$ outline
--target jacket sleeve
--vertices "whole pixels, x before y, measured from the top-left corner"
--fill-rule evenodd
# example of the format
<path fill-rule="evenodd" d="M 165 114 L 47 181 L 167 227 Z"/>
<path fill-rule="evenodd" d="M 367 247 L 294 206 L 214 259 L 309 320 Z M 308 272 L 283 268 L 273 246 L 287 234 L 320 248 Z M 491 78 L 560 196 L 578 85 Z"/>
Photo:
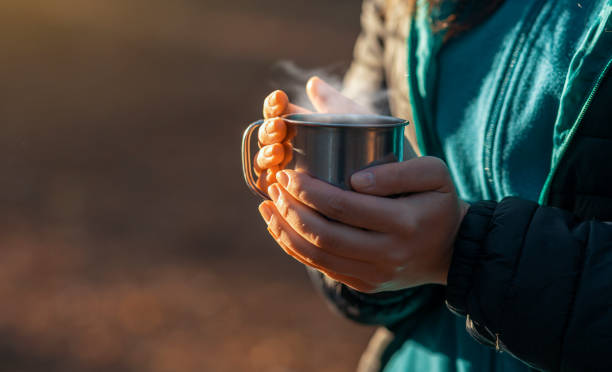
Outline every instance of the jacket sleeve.
<path fill-rule="evenodd" d="M 361 31 L 355 44 L 352 62 L 344 77 L 343 86 L 343 94 L 376 112 L 383 114 L 389 114 L 389 108 L 386 95 L 386 83 L 384 67 L 384 12 L 385 0 L 363 0 L 361 19 Z"/>
<path fill-rule="evenodd" d="M 466 329 L 477 341 L 511 354 L 537 369 L 560 371 L 612 370 L 612 254 L 612 224 L 599 221 L 581 221 L 568 212 L 557 208 L 541 206 L 536 203 L 516 198 L 508 198 L 500 202 L 480 202 L 472 205 L 460 228 L 449 273 L 446 300 L 449 309 L 459 315 L 466 316 Z"/>
<path fill-rule="evenodd" d="M 322 294 L 332 309 L 351 320 L 364 324 L 379 325 L 391 328 L 399 323 L 407 323 L 410 317 L 415 318 L 433 304 L 443 304 L 444 296 L 444 287 L 435 285 L 422 286 L 399 291 L 395 291 L 372 294 L 368 294 L 357 291 L 327 277 L 310 267 L 308 271 L 312 281 Z"/>

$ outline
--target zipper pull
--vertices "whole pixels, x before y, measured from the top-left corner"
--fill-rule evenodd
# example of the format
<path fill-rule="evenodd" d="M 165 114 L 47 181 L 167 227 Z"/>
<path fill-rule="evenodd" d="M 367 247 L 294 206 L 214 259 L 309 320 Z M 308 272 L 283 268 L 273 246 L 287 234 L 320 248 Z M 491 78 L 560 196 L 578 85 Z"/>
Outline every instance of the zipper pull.
<path fill-rule="evenodd" d="M 495 344 L 495 348 L 497 352 L 502 353 L 503 351 L 500 345 L 499 333 L 495 333 L 496 339 Z"/>

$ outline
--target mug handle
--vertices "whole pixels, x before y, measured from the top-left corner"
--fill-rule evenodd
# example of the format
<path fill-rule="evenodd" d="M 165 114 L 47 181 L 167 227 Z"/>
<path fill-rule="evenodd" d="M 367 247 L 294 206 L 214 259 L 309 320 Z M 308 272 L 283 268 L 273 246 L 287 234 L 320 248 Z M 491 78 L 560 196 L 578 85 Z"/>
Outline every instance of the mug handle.
<path fill-rule="evenodd" d="M 270 199 L 267 194 L 262 191 L 257 187 L 252 170 L 252 160 L 254 156 L 251 152 L 251 140 L 253 132 L 259 128 L 264 122 L 264 120 L 258 120 L 247 127 L 243 133 L 242 144 L 242 168 L 244 180 L 251 191 L 256 195 L 268 200 Z"/>

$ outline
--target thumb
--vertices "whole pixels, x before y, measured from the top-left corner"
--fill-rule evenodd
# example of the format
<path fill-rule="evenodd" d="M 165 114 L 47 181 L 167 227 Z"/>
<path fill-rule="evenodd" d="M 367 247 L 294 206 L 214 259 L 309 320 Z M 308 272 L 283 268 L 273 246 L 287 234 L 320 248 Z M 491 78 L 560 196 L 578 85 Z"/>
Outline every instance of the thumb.
<path fill-rule="evenodd" d="M 420 157 L 401 162 L 389 163 L 377 166 L 371 167 L 353 174 L 351 178 L 351 186 L 357 192 L 381 196 L 386 196 L 410 193 L 431 191 L 446 192 L 451 192 L 454 188 L 449 171 L 445 163 L 438 158 L 432 157 Z"/>
<path fill-rule="evenodd" d="M 307 84 L 306 89 L 307 94 L 316 111 L 323 113 L 338 113 L 345 114 L 349 113 L 370 114 L 371 112 L 345 96 L 340 92 L 320 78 L 315 76 L 310 79 Z"/>

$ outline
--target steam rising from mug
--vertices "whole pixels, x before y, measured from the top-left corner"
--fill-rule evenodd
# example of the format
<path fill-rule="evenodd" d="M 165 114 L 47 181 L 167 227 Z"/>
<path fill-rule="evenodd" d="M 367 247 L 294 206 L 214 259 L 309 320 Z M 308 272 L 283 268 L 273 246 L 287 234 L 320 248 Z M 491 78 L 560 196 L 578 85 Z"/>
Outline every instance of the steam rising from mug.
<path fill-rule="evenodd" d="M 372 91 L 372 86 L 360 79 L 349 79 L 344 81 L 340 72 L 345 67 L 340 64 L 311 69 L 301 67 L 291 61 L 285 60 L 281 60 L 274 65 L 275 69 L 279 70 L 280 74 L 271 82 L 271 86 L 275 89 L 282 89 L 291 97 L 291 101 L 298 106 L 312 110 L 314 109 L 304 89 L 310 78 L 317 76 L 349 98 L 356 102 L 373 113 L 386 114 L 390 111 L 388 105 L 390 92 L 386 89 L 381 89 L 376 91 Z M 343 110 L 341 108 L 337 108 L 338 112 Z"/>

